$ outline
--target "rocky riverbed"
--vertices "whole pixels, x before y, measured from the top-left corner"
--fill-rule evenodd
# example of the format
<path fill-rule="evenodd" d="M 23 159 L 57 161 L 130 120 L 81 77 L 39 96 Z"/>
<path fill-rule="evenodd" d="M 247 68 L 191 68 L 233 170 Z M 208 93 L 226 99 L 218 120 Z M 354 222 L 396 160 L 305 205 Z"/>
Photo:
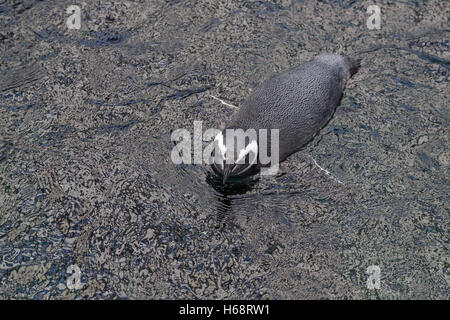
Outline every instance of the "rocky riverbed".
<path fill-rule="evenodd" d="M 0 299 L 370 299 L 449 299 L 448 229 L 449 223 L 449 55 L 448 3 L 444 1 L 214 1 L 48 1 L 1 1 L 0 7 Z M 171 132 L 182 127 L 192 132 L 194 121 L 202 121 L 203 128 L 221 128 L 235 110 L 210 97 L 217 97 L 236 106 L 264 79 L 308 60 L 322 52 L 337 52 L 364 59 L 360 71 L 350 80 L 332 120 L 304 150 L 283 161 L 280 175 L 258 178 L 243 185 L 222 187 L 206 165 L 190 164 L 175 165 L 169 156 L 173 147 Z M 375 3 L 380 9 L 380 29 L 369 29 L 367 8 Z M 368 278 L 379 278 L 379 290 L 367 285 Z M 76 10 L 65 11 L 72 5 L 79 6 L 79 30 L 76 26 Z"/>

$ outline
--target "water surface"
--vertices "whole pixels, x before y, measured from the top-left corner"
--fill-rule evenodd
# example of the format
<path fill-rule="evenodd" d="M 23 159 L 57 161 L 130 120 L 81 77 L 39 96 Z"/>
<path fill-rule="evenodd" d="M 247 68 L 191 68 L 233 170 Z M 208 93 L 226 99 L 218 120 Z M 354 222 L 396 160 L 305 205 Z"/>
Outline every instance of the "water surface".
<path fill-rule="evenodd" d="M 381 9 L 381 29 L 369 30 L 366 25 L 368 1 L 204 1 L 84 2 L 81 8 L 81 30 L 69 30 L 66 25 L 68 1 L 7 1 L 0 4 L 0 219 L 0 298 L 155 299 L 209 298 L 218 299 L 410 299 L 448 299 L 449 154 L 448 71 L 450 62 L 447 18 L 450 10 L 446 1 L 376 1 Z M 360 71 L 350 80 L 334 117 L 305 149 L 284 161 L 279 176 L 260 178 L 240 186 L 220 186 L 207 166 L 189 164 L 175 165 L 170 161 L 171 132 L 179 127 L 193 130 L 193 121 L 203 121 L 203 128 L 221 128 L 235 111 L 211 98 L 210 94 L 238 106 L 260 82 L 274 74 L 304 62 L 322 52 L 337 52 L 364 59 Z M 372 265 L 380 266 L 381 289 L 368 290 L 366 269 Z M 82 288 L 67 289 L 68 267 L 73 265 L 80 267 Z M 313 159 L 334 176 L 335 180 L 314 165 Z"/>

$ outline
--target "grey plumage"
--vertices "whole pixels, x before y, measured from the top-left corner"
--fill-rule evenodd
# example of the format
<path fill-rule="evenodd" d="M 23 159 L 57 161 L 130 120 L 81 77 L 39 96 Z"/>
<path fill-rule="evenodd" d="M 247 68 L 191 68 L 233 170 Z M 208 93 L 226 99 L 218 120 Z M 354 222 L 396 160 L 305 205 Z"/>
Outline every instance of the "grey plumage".
<path fill-rule="evenodd" d="M 279 160 L 283 161 L 288 156 L 302 148 L 330 119 L 340 99 L 347 80 L 359 69 L 359 60 L 354 60 L 342 55 L 332 54 L 322 54 L 317 56 L 312 60 L 273 77 L 259 85 L 244 102 L 226 127 L 233 129 L 279 129 Z M 212 165 L 216 172 L 223 174 L 220 166 Z"/>

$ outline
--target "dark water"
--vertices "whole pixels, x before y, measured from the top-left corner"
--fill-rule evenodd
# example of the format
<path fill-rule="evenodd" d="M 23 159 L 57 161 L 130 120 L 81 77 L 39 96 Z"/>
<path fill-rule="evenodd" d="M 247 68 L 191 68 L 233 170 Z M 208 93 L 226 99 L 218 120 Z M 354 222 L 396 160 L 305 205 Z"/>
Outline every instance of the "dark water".
<path fill-rule="evenodd" d="M 381 29 L 369 30 L 366 25 L 368 1 L 205 1 L 85 2 L 81 7 L 81 30 L 69 30 L 66 25 L 68 1 L 28 1 L 0 2 L 0 277 L 0 298 L 200 298 L 297 299 L 301 298 L 362 299 L 449 299 L 449 106 L 448 71 L 450 66 L 448 16 L 450 7 L 446 1 L 375 1 L 381 9 Z M 205 165 L 171 163 L 171 131 L 182 127 L 192 132 L 194 121 L 203 121 L 203 129 L 221 127 L 235 111 L 211 98 L 211 94 L 237 106 L 263 79 L 313 58 L 319 52 L 335 52 L 363 58 L 362 68 L 348 83 L 339 107 L 331 121 L 304 150 L 282 163 L 282 172 L 276 177 L 261 177 L 238 186 L 221 186 Z M 368 290 L 366 269 L 373 264 L 380 268 L 380 289 Z M 67 288 L 68 267 L 79 266 L 81 286 L 73 289 Z M 331 177 L 315 165 L 314 161 L 331 173 Z"/>

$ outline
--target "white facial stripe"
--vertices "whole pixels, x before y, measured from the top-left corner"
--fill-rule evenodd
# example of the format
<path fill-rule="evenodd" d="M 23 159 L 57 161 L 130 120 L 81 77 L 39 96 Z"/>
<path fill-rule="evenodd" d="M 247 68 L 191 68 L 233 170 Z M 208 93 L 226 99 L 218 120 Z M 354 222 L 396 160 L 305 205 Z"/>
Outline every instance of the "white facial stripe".
<path fill-rule="evenodd" d="M 216 139 L 214 140 L 218 142 L 219 150 L 223 159 L 225 159 L 225 156 L 227 148 L 225 146 L 223 140 L 223 136 L 221 132 L 219 132 L 215 138 Z"/>
<path fill-rule="evenodd" d="M 243 149 L 240 152 L 238 158 L 236 162 L 237 163 L 243 159 L 249 152 L 253 152 L 256 155 L 258 152 L 258 146 L 256 141 L 254 140 L 253 140 Z"/>
<path fill-rule="evenodd" d="M 245 169 L 241 171 L 241 173 L 245 172 L 251 168 L 253 164 L 252 163 L 248 165 Z"/>

